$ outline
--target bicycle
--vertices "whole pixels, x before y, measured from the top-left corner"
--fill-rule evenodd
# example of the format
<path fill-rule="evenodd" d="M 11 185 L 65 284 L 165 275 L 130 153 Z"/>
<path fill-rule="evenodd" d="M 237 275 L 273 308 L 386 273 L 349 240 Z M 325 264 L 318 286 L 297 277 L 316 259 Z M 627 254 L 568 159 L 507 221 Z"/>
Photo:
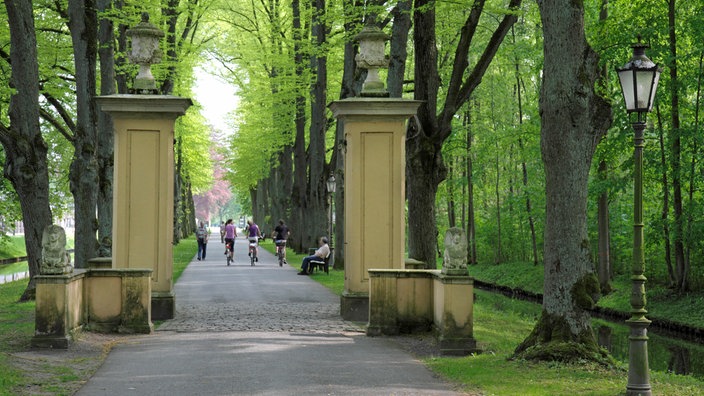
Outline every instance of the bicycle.
<path fill-rule="evenodd" d="M 277 240 L 275 241 L 279 265 L 281 268 L 286 261 L 285 259 L 286 245 L 286 240 Z"/>
<path fill-rule="evenodd" d="M 249 242 L 249 253 L 251 264 L 251 266 L 255 266 L 255 262 L 258 262 L 257 251 L 257 244 L 256 240 L 252 240 L 255 238 L 251 238 Z"/>
<path fill-rule="evenodd" d="M 227 244 L 226 245 L 226 252 L 227 266 L 231 266 L 230 265 L 233 261 L 233 253 L 231 249 L 231 244 L 229 243 Z"/>

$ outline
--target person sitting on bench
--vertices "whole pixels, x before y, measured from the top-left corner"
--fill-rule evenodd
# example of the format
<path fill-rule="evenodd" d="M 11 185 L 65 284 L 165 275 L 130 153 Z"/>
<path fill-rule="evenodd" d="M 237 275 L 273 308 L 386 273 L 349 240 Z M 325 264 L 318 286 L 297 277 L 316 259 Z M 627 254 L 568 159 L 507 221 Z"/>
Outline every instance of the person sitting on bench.
<path fill-rule="evenodd" d="M 309 271 L 310 261 L 315 260 L 323 260 L 328 257 L 330 253 L 330 249 L 328 245 L 328 238 L 324 236 L 319 238 L 318 243 L 319 243 L 319 247 L 312 256 L 308 256 L 303 259 L 301 270 L 297 275 L 309 275 Z"/>

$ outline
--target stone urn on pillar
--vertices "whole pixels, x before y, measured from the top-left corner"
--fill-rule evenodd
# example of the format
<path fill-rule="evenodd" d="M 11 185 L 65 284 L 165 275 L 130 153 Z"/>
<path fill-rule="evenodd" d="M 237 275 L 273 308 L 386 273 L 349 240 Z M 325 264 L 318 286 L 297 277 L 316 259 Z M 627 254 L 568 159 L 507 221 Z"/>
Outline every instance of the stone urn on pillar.
<path fill-rule="evenodd" d="M 360 97 L 350 98 L 333 102 L 329 106 L 337 120 L 344 123 L 345 145 L 344 176 L 345 236 L 345 286 L 341 300 L 341 315 L 345 320 L 367 321 L 369 316 L 369 269 L 404 269 L 405 201 L 405 132 L 408 119 L 414 115 L 421 102 L 397 98 L 389 98 L 383 83 L 378 76 L 378 69 L 388 65 L 388 58 L 384 54 L 384 44 L 388 37 L 376 27 L 367 26 L 357 37 L 360 42 L 360 53 L 356 58 L 359 67 L 368 69 L 368 75 Z"/>
<path fill-rule="evenodd" d="M 158 93 L 155 80 L 151 72 L 151 65 L 160 63 L 162 54 L 159 43 L 164 34 L 159 28 L 149 22 L 149 14 L 144 12 L 140 23 L 126 32 L 127 36 L 131 37 L 132 41 L 132 45 L 131 50 L 128 54 L 129 61 L 140 66 L 139 72 L 134 81 L 132 89 L 132 93 L 136 93 L 143 94 L 150 93 L 154 94 Z"/>
<path fill-rule="evenodd" d="M 101 110 L 112 116 L 114 124 L 113 236 L 112 264 L 113 268 L 143 268 L 152 270 L 152 289 L 151 298 L 152 318 L 158 320 L 174 318 L 175 298 L 173 291 L 173 259 L 172 252 L 174 205 L 174 122 L 193 104 L 189 98 L 153 94 L 156 90 L 156 84 L 150 70 L 151 64 L 160 60 L 159 40 L 164 34 L 148 21 L 148 16 L 143 16 L 141 23 L 128 31 L 132 38 L 131 60 L 141 66 L 132 91 L 139 94 L 123 94 L 102 96 L 95 98 Z"/>

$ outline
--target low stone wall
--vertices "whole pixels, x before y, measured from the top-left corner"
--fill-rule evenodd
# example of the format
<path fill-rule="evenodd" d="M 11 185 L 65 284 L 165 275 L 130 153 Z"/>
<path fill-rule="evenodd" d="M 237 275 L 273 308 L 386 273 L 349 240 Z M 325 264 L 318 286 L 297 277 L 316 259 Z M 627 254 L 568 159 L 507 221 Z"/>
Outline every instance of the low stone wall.
<path fill-rule="evenodd" d="M 32 340 L 32 345 L 36 347 L 57 348 L 68 348 L 73 332 L 81 329 L 102 332 L 139 333 L 150 333 L 154 330 L 151 318 L 151 269 L 88 269 L 76 270 L 72 274 L 58 275 L 39 275 L 35 278 L 37 283 L 36 302 L 35 335 Z"/>
<path fill-rule="evenodd" d="M 370 282 L 369 305 L 369 322 L 366 333 L 370 336 L 422 332 L 433 330 L 437 333 L 441 351 L 444 355 L 465 355 L 477 351 L 473 333 L 473 278 L 466 276 L 451 276 L 442 274 L 440 270 L 412 270 L 370 269 L 369 274 Z"/>

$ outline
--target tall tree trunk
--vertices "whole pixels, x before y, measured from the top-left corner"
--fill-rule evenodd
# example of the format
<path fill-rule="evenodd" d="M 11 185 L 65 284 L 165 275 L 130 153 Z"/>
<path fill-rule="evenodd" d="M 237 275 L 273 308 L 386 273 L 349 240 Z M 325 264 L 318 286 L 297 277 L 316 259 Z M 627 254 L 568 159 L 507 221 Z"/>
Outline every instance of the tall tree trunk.
<path fill-rule="evenodd" d="M 453 184 L 454 174 L 454 161 L 451 159 L 449 167 L 449 179 L 447 182 L 447 204 L 448 224 L 450 228 L 454 228 L 456 225 L 455 200 L 455 189 Z"/>
<path fill-rule="evenodd" d="M 687 266 L 684 255 L 683 232 L 683 212 L 681 178 L 681 137 L 679 111 L 679 95 L 677 61 L 675 15 L 676 11 L 675 6 L 676 0 L 668 0 L 668 15 L 670 62 L 669 69 L 670 73 L 672 133 L 671 140 L 671 152 L 674 222 L 674 239 L 676 288 L 682 292 L 688 291 Z"/>
<path fill-rule="evenodd" d="M 473 137 L 471 130 L 471 110 L 468 105 L 463 122 L 467 128 L 466 141 L 467 182 L 468 194 L 468 222 L 467 226 L 468 248 L 468 255 L 470 264 L 477 264 L 476 228 L 475 223 L 474 199 L 473 170 L 473 162 L 471 150 Z"/>
<path fill-rule="evenodd" d="M 598 266 L 598 277 L 601 291 L 603 295 L 610 293 L 612 289 L 611 281 L 612 273 L 610 258 L 610 235 L 608 197 L 608 189 L 604 188 L 598 199 L 598 253 L 599 257 Z M 607 173 L 608 169 L 606 161 L 603 157 L 598 164 L 598 178 L 604 183 L 607 179 Z M 608 68 L 605 62 L 601 69 L 600 85 L 606 90 L 608 86 Z M 599 18 L 600 22 L 606 22 L 608 15 L 608 0 L 602 0 Z"/>
<path fill-rule="evenodd" d="M 661 213 L 661 217 L 663 226 L 663 236 L 665 260 L 668 272 L 670 285 L 673 286 L 676 284 L 674 269 L 672 265 L 671 243 L 669 223 L 669 184 L 668 180 L 667 167 L 662 116 L 659 108 L 656 104 L 656 112 L 660 149 L 660 163 L 662 171 L 662 182 L 663 204 Z"/>
<path fill-rule="evenodd" d="M 696 135 L 693 140 L 693 144 L 690 167 L 690 176 L 689 185 L 687 223 L 687 238 L 688 240 L 685 258 L 688 270 L 691 265 L 691 249 L 695 239 L 692 234 L 692 225 L 694 221 L 694 208 L 695 204 L 694 199 L 696 176 L 695 170 L 697 159 L 699 155 L 699 143 L 700 136 Z M 697 89 L 695 103 L 694 132 L 699 130 L 699 111 L 701 95 L 702 81 L 702 76 L 704 69 L 704 50 L 700 54 L 697 81 Z"/>
<path fill-rule="evenodd" d="M 112 235 L 113 182 L 114 160 L 113 156 L 114 144 L 114 129 L 111 115 L 101 111 L 98 115 L 98 150 L 97 154 L 99 183 L 98 188 L 98 226 L 99 256 L 111 257 Z M 115 67 L 113 23 L 111 19 L 103 14 L 112 9 L 112 0 L 97 0 L 98 11 L 101 15 L 98 34 L 100 69 L 100 95 L 110 95 L 115 93 Z"/>
<path fill-rule="evenodd" d="M 129 27 L 123 23 L 118 24 L 117 47 L 118 51 L 115 60 L 116 73 L 115 78 L 117 85 L 117 92 L 120 94 L 124 94 L 128 93 L 128 73 L 126 68 L 124 67 L 127 62 L 126 56 L 127 52 L 127 37 L 126 32 Z M 122 10 L 124 6 L 124 0 L 115 0 L 114 6 L 116 10 Z"/>
<path fill-rule="evenodd" d="M 299 88 L 295 100 L 295 134 L 293 152 L 294 161 L 293 165 L 292 210 L 290 221 L 291 231 L 290 245 L 295 251 L 302 252 L 307 248 L 303 245 L 304 225 L 304 209 L 306 202 L 307 170 L 305 140 L 306 112 L 306 98 Z M 295 71 L 297 86 L 301 88 L 305 83 L 304 47 L 303 42 L 304 34 L 301 19 L 301 6 L 299 0 L 292 0 L 292 23 L 293 31 Z"/>
<path fill-rule="evenodd" d="M 23 221 L 30 279 L 20 300 L 25 301 L 34 298 L 36 289 L 35 276 L 39 274 L 42 235 L 44 228 L 52 223 L 52 214 L 49 204 L 47 156 L 47 146 L 42 137 L 39 122 L 39 78 L 35 29 L 31 1 L 21 1 L 5 0 L 5 6 L 7 11 L 10 36 L 10 56 L 11 70 L 10 85 L 15 91 L 11 94 L 8 112 L 10 121 L 9 127 L 0 123 L 0 141 L 5 151 L 4 175 L 12 184 L 19 198 Z"/>
<path fill-rule="evenodd" d="M 183 223 L 179 220 L 184 217 L 182 186 L 183 185 L 182 170 L 183 161 L 182 154 L 182 140 L 179 136 L 175 141 L 175 154 L 174 183 L 174 200 L 173 204 L 174 208 L 173 231 L 173 238 L 172 243 L 177 245 L 180 241 L 182 233 L 181 227 Z"/>
<path fill-rule="evenodd" d="M 392 9 L 393 21 L 392 31 L 390 43 L 390 53 L 389 66 L 387 78 L 387 87 L 390 97 L 395 98 L 402 98 L 406 62 L 407 60 L 407 51 L 408 37 L 411 25 L 411 6 L 412 2 L 409 0 L 399 0 L 396 6 Z"/>
<path fill-rule="evenodd" d="M 598 278 L 602 295 L 606 295 L 612 291 L 611 280 L 610 246 L 609 227 L 608 192 L 606 189 L 599 195 L 598 202 L 598 250 L 599 254 L 598 271 Z M 602 182 L 607 180 L 607 166 L 606 161 L 602 159 L 599 163 L 598 168 L 598 177 Z"/>
<path fill-rule="evenodd" d="M 521 155 L 521 163 L 522 177 L 526 206 L 526 211 L 528 218 L 531 237 L 532 256 L 534 265 L 539 265 L 538 257 L 537 240 L 535 230 L 535 223 L 532 212 L 532 206 L 528 186 L 528 176 L 527 167 L 524 150 L 524 142 L 519 134 L 518 141 L 519 148 Z M 518 111 L 518 122 L 522 132 L 523 131 L 522 127 L 524 119 L 523 112 L 523 100 L 522 92 L 523 82 L 520 73 L 520 63 L 517 55 L 514 59 L 514 63 L 516 76 L 516 88 Z M 511 29 L 513 43 L 516 44 L 515 30 L 513 25 Z"/>
<path fill-rule="evenodd" d="M 494 143 L 496 144 L 495 161 L 495 170 L 496 174 L 495 183 L 494 188 L 495 186 L 496 214 L 497 235 L 496 242 L 496 254 L 494 262 L 498 264 L 502 262 L 502 249 L 501 218 L 501 211 L 500 188 L 499 190 L 500 182 L 499 150 L 498 140 Z"/>
<path fill-rule="evenodd" d="M 436 268 L 435 254 L 437 241 L 437 232 L 435 202 L 438 184 L 446 178 L 446 169 L 442 159 L 442 141 L 436 143 L 434 135 L 438 129 L 436 113 L 437 109 L 437 95 L 439 84 L 439 76 L 437 66 L 437 51 L 435 37 L 435 10 L 430 0 L 417 0 L 415 5 L 413 34 L 415 47 L 415 78 L 414 99 L 425 101 L 418 109 L 417 122 L 409 126 L 406 143 L 406 174 L 408 209 L 408 247 L 409 257 L 425 262 L 426 268 Z"/>
<path fill-rule="evenodd" d="M 558 0 L 538 0 L 544 36 L 544 70 L 540 99 L 541 129 L 541 149 L 546 175 L 546 208 L 544 270 L 544 293 L 542 314 L 531 334 L 516 349 L 515 354 L 524 358 L 574 361 L 578 359 L 600 359 L 601 353 L 592 331 L 589 312 L 599 295 L 599 285 L 591 262 L 587 228 L 587 203 L 589 171 L 596 143 L 606 132 L 611 123 L 611 110 L 609 104 L 595 93 L 594 85 L 599 76 L 598 56 L 587 43 L 584 30 L 584 8 L 581 2 L 566 3 Z"/>
<path fill-rule="evenodd" d="M 96 74 L 98 25 L 95 0 L 68 0 L 69 25 L 73 46 L 76 80 L 76 98 L 77 120 L 74 135 L 74 155 L 69 174 L 71 189 L 74 197 L 75 213 L 75 267 L 80 268 L 87 268 L 87 261 L 97 255 L 97 242 L 96 238 L 97 224 L 96 212 L 97 208 L 98 192 L 96 188 L 99 184 L 97 154 L 98 141 L 97 132 L 97 109 L 93 98 L 96 93 Z"/>
<path fill-rule="evenodd" d="M 327 101 L 326 93 L 327 83 L 327 57 L 324 47 L 327 41 L 326 34 L 326 5 L 325 0 L 314 0 L 312 26 L 312 38 L 314 42 L 315 53 L 312 57 L 313 70 L 316 77 L 311 89 L 311 119 L 308 154 L 308 195 L 305 210 L 306 238 L 303 245 L 310 247 L 315 247 L 317 238 L 327 234 L 327 214 L 326 181 L 328 177 L 325 172 L 326 165 L 325 150 L 325 138 L 327 127 L 326 109 Z"/>

